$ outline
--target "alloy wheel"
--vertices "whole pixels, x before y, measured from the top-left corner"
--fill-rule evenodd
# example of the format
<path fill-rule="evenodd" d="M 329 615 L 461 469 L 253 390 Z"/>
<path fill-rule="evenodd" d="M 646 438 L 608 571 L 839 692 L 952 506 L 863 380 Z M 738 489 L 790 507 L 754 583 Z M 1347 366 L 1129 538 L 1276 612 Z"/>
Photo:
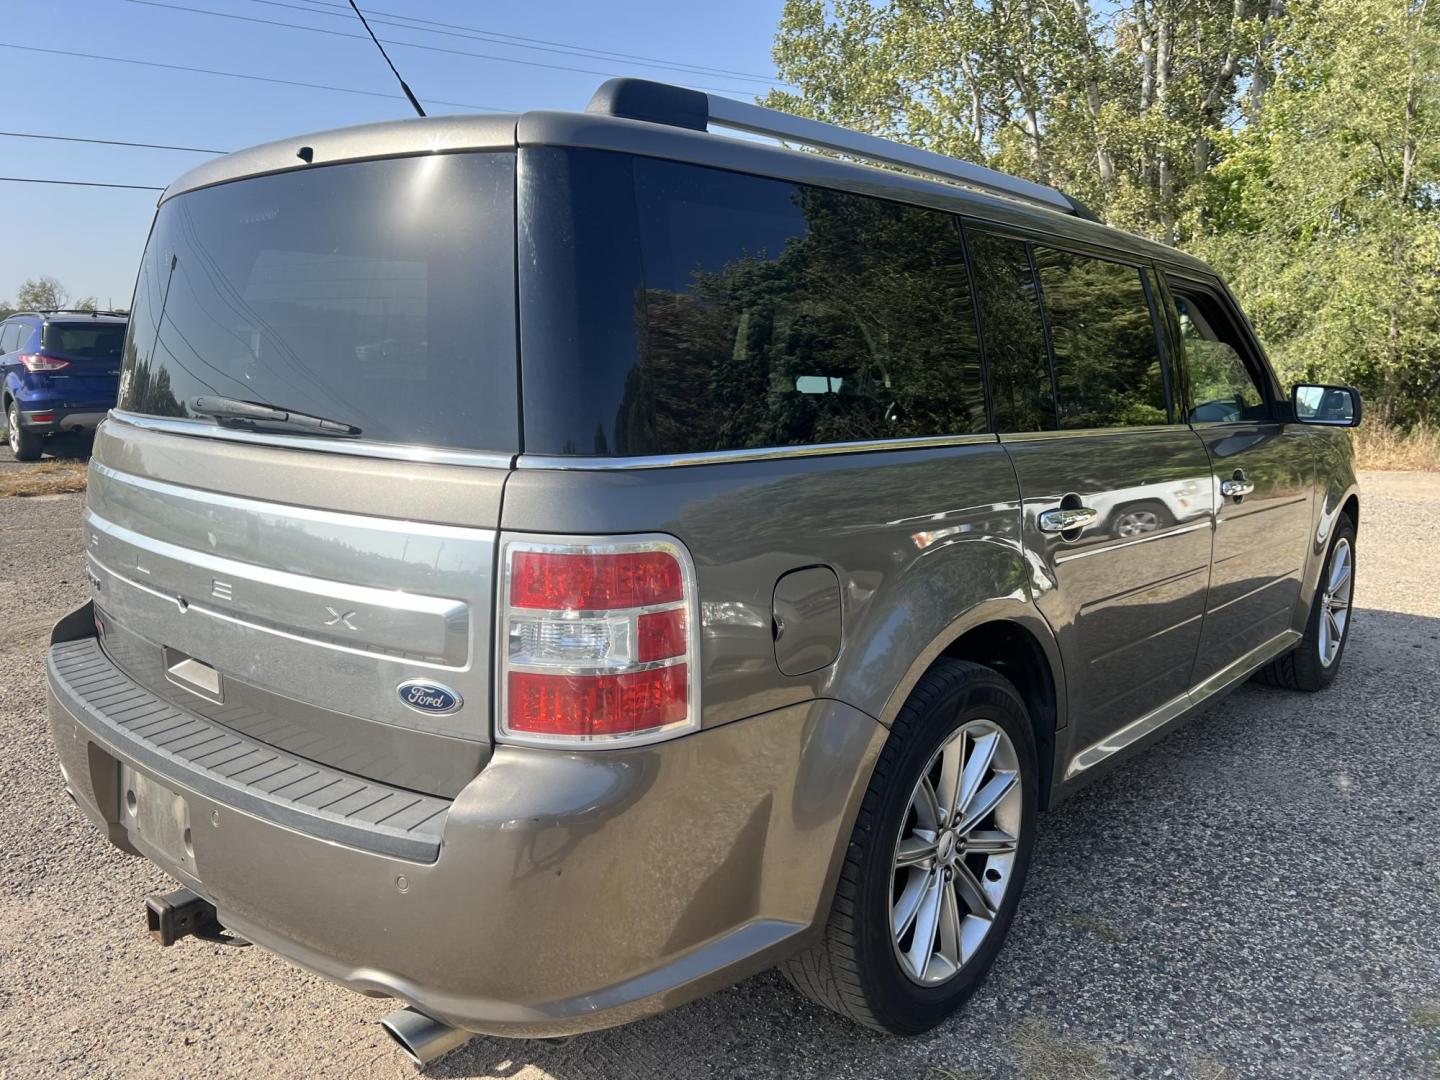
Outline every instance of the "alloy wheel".
<path fill-rule="evenodd" d="M 938 985 L 957 975 L 992 930 L 1012 878 L 1020 834 L 1023 796 L 1017 750 L 1002 728 L 988 719 L 970 720 L 952 733 L 931 758 L 913 791 L 896 844 L 891 879 L 891 933 L 897 957 L 907 977 L 923 985 Z"/>
<path fill-rule="evenodd" d="M 1327 581 L 1321 597 L 1321 611 L 1317 646 L 1321 665 L 1328 668 L 1336 659 L 1344 642 L 1351 604 L 1354 562 L 1352 547 L 1348 539 L 1343 537 L 1338 540 L 1332 553 Z"/>

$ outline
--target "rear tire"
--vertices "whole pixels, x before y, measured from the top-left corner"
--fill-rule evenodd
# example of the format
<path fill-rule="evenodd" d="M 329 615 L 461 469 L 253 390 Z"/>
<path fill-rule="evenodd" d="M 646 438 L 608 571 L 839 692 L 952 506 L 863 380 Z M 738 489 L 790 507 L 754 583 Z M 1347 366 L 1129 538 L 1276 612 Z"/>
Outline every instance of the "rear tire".
<path fill-rule="evenodd" d="M 27 462 L 39 460 L 44 444 L 44 436 L 24 429 L 21 424 L 18 403 L 12 400 L 9 404 L 7 415 L 8 430 L 7 435 L 9 446 L 16 460 Z"/>
<path fill-rule="evenodd" d="M 999 953 L 1019 900 L 1032 851 L 1038 784 L 1034 735 L 1025 707 L 1012 684 L 992 669 L 944 657 L 922 677 L 896 719 L 874 771 L 849 842 L 832 910 L 821 938 L 781 967 L 788 980 L 811 999 L 865 1026 L 896 1034 L 917 1034 L 938 1025 L 960 1007 L 981 982 Z M 933 944 L 920 936 L 934 923 Z"/>
<path fill-rule="evenodd" d="M 1303 637 L 1295 647 L 1257 672 L 1257 679 L 1268 686 L 1314 693 L 1328 687 L 1338 674 L 1351 624 L 1355 565 L 1356 527 L 1349 517 L 1342 515 L 1338 521 L 1322 571 Z"/>

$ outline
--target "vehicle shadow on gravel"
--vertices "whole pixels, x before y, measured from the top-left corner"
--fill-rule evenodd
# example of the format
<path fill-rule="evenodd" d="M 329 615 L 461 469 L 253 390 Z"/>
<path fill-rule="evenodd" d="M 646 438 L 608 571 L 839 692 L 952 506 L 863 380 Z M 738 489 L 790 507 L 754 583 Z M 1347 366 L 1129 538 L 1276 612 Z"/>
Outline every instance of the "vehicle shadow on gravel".
<path fill-rule="evenodd" d="M 1440 1032 L 1417 1024 L 1418 1011 L 1440 1002 L 1433 932 L 1440 845 L 1426 823 L 1440 798 L 1417 807 L 1416 790 L 1435 792 L 1440 763 L 1440 717 L 1431 705 L 1440 690 L 1440 619 L 1358 608 L 1344 670 L 1328 692 L 1309 696 L 1248 684 L 1042 819 L 1027 890 L 1007 944 L 989 978 L 957 1016 L 924 1037 L 900 1040 L 865 1031 L 807 1002 L 773 971 L 658 1017 L 558 1043 L 479 1038 L 424 1070 L 436 1078 L 546 1076 L 559 1080 L 707 1076 L 904 1077 L 908 1080 L 959 1080 L 995 1076 L 1053 1080 L 1130 1075 L 1202 1078 L 1258 1075 L 1419 1075 L 1440 1061 Z M 1358 889 L 1336 866 L 1362 866 L 1384 888 Z"/>

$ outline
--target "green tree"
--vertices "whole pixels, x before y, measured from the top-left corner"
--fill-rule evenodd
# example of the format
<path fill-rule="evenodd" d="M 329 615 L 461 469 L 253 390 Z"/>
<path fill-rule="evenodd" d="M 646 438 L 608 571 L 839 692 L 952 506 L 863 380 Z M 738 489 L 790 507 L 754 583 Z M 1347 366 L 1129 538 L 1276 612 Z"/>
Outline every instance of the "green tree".
<path fill-rule="evenodd" d="M 1391 417 L 1404 423 L 1436 419 L 1440 396 L 1440 0 L 1126 0 L 1102 7 L 1087 0 L 786 0 L 774 48 L 778 70 L 793 89 L 771 93 L 765 103 L 984 163 L 1062 188 L 1094 208 L 1111 224 L 1195 251 L 1227 272 L 1285 376 L 1354 381 Z"/>
<path fill-rule="evenodd" d="M 1255 121 L 1225 140 L 1223 160 L 1214 168 L 1194 209 L 1194 249 L 1228 272 L 1286 377 L 1354 382 L 1368 392 L 1382 415 L 1403 424 L 1440 419 L 1440 1 L 1428 0 L 1316 0 L 1291 14 L 1275 43 L 1274 79 L 1264 111 Z"/>
<path fill-rule="evenodd" d="M 17 310 L 44 310 L 64 307 L 69 293 L 56 278 L 46 275 L 41 275 L 34 278 L 27 278 L 18 291 L 15 303 Z"/>

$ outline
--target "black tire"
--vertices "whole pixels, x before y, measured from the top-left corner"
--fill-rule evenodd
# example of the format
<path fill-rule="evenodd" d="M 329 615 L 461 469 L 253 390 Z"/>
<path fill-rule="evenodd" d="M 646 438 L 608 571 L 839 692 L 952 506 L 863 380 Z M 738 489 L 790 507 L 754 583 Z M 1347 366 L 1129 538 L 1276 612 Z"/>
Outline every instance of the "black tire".
<path fill-rule="evenodd" d="M 1024 706 L 1014 686 L 994 670 L 972 663 L 942 658 L 922 677 L 896 719 L 866 791 L 846 853 L 831 913 L 822 935 L 804 951 L 783 963 L 782 972 L 804 995 L 862 1025 L 893 1034 L 917 1034 L 936 1026 L 958 1009 L 982 981 L 1000 951 L 1018 903 L 1033 848 L 1038 786 L 1034 733 Z M 946 982 L 924 987 L 903 972 L 890 929 L 892 866 L 897 841 L 918 781 L 938 750 L 962 724 L 978 719 L 988 719 L 1003 729 L 1013 745 L 1018 762 L 1022 804 L 1018 842 L 1008 884 L 991 927 L 974 954 Z"/>
<path fill-rule="evenodd" d="M 9 445 L 16 460 L 26 462 L 40 460 L 44 443 L 44 436 L 24 429 L 20 422 L 18 404 L 12 400 L 7 411 L 7 436 Z"/>
<path fill-rule="evenodd" d="M 1353 580 L 1357 531 L 1354 522 L 1347 516 L 1341 515 L 1327 552 L 1303 638 L 1296 646 L 1260 670 L 1256 676 L 1258 681 L 1277 688 L 1308 692 L 1315 692 L 1326 688 L 1333 682 L 1340 668 L 1353 619 Z M 1330 580 L 1336 552 L 1343 540 L 1349 547 L 1352 578 L 1349 615 L 1345 621 L 1338 651 L 1328 665 L 1320 661 L 1321 620 L 1324 616 L 1323 598 L 1326 583 Z"/>

